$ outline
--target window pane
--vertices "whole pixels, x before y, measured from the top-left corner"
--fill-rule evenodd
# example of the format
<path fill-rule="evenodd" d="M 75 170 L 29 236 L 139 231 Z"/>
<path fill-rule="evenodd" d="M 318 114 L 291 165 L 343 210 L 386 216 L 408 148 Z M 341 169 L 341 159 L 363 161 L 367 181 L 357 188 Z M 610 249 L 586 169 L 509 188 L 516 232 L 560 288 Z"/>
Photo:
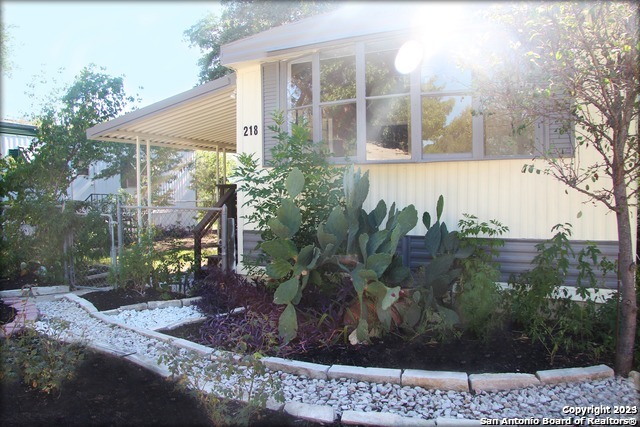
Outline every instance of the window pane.
<path fill-rule="evenodd" d="M 356 103 L 349 103 L 339 105 L 325 106 L 321 108 L 322 122 L 322 130 L 323 140 L 328 146 L 330 152 L 336 157 L 353 157 L 356 153 Z"/>
<path fill-rule="evenodd" d="M 410 76 L 399 73 L 395 67 L 395 60 L 398 49 L 384 51 L 368 53 L 367 52 L 365 62 L 366 96 L 373 96 L 408 93 L 410 85 Z"/>
<path fill-rule="evenodd" d="M 446 96 L 442 97 L 432 96 L 422 96 L 422 139 L 423 155 L 438 153 L 469 153 L 472 149 L 472 105 L 470 97 L 460 96 Z"/>
<path fill-rule="evenodd" d="M 305 124 L 309 130 L 311 135 L 313 135 L 313 127 L 312 112 L 311 108 L 300 108 L 302 109 L 290 110 L 288 113 L 288 122 L 292 124 L 296 124 L 301 125 Z"/>
<path fill-rule="evenodd" d="M 368 100 L 366 104 L 367 114 L 367 151 L 366 156 L 367 160 L 385 160 L 410 159 L 411 155 L 410 144 L 410 105 L 408 96 L 384 99 Z"/>
<path fill-rule="evenodd" d="M 506 114 L 496 114 L 486 113 L 484 117 L 485 156 L 513 156 L 522 155 L 530 156 L 534 155 L 535 143 L 535 130 L 532 124 L 526 125 L 524 120 L 512 117 Z"/>
<path fill-rule="evenodd" d="M 355 57 L 352 53 L 352 49 L 343 49 L 321 54 L 320 61 L 320 80 L 321 102 L 326 102 L 352 99 L 356 99 L 356 72 Z"/>
<path fill-rule="evenodd" d="M 471 72 L 468 70 L 464 70 L 457 66 L 453 57 L 446 52 L 438 52 L 424 59 L 421 69 L 421 92 L 427 92 L 461 90 L 469 90 L 471 87 Z"/>
<path fill-rule="evenodd" d="M 288 89 L 289 107 L 294 108 L 302 106 L 311 105 L 312 101 L 312 65 L 310 61 L 308 62 L 297 63 L 291 64 L 290 79 Z"/>

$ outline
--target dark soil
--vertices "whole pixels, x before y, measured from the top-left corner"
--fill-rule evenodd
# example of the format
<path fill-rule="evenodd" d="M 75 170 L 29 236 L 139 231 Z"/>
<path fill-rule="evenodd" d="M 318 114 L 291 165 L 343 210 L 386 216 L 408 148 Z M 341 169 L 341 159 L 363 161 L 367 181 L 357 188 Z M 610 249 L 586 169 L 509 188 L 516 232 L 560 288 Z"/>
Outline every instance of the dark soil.
<path fill-rule="evenodd" d="M 516 331 L 505 331 L 486 343 L 464 335 L 444 342 L 437 342 L 433 337 L 423 336 L 410 341 L 396 335 L 389 335 L 381 339 L 372 339 L 372 344 L 355 346 L 348 344 L 337 344 L 330 348 L 322 347 L 286 356 L 291 359 L 329 365 L 335 364 L 359 366 L 465 372 L 469 374 L 478 373 L 500 373 L 504 372 L 525 373 L 534 373 L 539 370 L 589 366 L 602 363 L 613 367 L 613 355 L 596 360 L 587 354 L 558 352 L 552 364 L 548 353 L 542 345 L 532 341 Z M 191 324 L 163 333 L 197 342 L 206 345 L 200 338 L 199 324 Z"/>
<path fill-rule="evenodd" d="M 539 370 L 586 366 L 603 363 L 613 367 L 613 355 L 606 355 L 598 361 L 585 354 L 559 351 L 551 362 L 548 352 L 543 345 L 524 336 L 518 330 L 506 329 L 487 342 L 465 335 L 445 341 L 426 335 L 410 340 L 391 334 L 381 339 L 374 339 L 372 344 L 355 346 L 348 344 L 333 345 L 330 349 L 325 347 L 313 348 L 305 352 L 286 356 L 292 359 L 329 365 L 333 364 L 393 368 L 457 371 L 469 373 L 491 373 L 510 372 L 533 373 Z M 144 297 L 134 293 L 127 293 L 120 290 L 94 292 L 82 295 L 101 311 L 147 300 L 154 300 L 154 291 L 150 289 Z M 194 341 L 206 345 L 200 338 L 199 324 L 192 324 L 164 333 Z M 162 295 L 156 293 L 155 297 L 160 301 Z M 170 298 L 180 298 L 173 294 Z"/>
<path fill-rule="evenodd" d="M 91 292 L 81 296 L 90 302 L 100 311 L 115 309 L 123 306 L 153 301 L 158 301 L 184 298 L 185 296 L 177 293 L 161 291 L 153 289 L 147 289 L 144 294 L 131 290 L 127 290 L 120 288 L 115 290 Z"/>
<path fill-rule="evenodd" d="M 46 395 L 18 382 L 11 384 L 0 383 L 1 387 L 0 411 L 3 426 L 206 426 L 213 426 L 205 411 L 194 397 L 177 390 L 173 383 L 141 367 L 115 357 L 90 351 L 77 369 L 75 378 L 63 384 L 59 395 Z M 297 426 L 312 425 L 299 422 L 283 414 L 267 411 L 254 425 L 277 426 Z"/>

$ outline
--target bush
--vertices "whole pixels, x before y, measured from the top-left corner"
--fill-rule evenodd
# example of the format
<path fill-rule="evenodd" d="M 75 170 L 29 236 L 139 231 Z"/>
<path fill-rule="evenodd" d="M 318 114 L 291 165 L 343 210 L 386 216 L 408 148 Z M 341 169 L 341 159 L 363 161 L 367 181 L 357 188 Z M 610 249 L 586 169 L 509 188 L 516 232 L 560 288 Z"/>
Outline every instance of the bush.
<path fill-rule="evenodd" d="M 48 394 L 59 392 L 64 381 L 73 379 L 75 375 L 75 368 L 84 357 L 84 348 L 76 344 L 69 345 L 53 337 L 44 336 L 29 328 L 24 330 L 17 335 L 6 338 L 2 344 L 2 361 L 0 375 L 0 381 L 21 381 L 25 384 L 41 392 Z"/>
<path fill-rule="evenodd" d="M 534 268 L 511 279 L 512 290 L 508 294 L 511 315 L 515 322 L 533 339 L 545 346 L 553 363 L 555 355 L 559 349 L 569 352 L 576 351 L 587 352 L 596 356 L 602 353 L 602 345 L 611 345 L 607 336 L 616 336 L 615 326 L 612 330 L 611 308 L 608 304 L 599 310 L 591 297 L 597 292 L 598 282 L 593 267 L 605 274 L 614 266 L 604 258 L 600 259 L 600 252 L 595 245 L 589 245 L 576 256 L 570 244 L 571 224 L 558 224 L 551 230 L 557 232 L 551 239 L 536 246 L 538 253 L 533 261 Z M 578 261 L 578 279 L 577 294 L 586 299 L 584 303 L 573 301 L 566 290 L 561 291 L 560 286 L 564 285 L 572 258 Z"/>
<path fill-rule="evenodd" d="M 273 240 L 275 236 L 268 226 L 269 221 L 275 217 L 283 199 L 286 195 L 286 178 L 294 168 L 298 168 L 304 175 L 306 182 L 304 190 L 297 199 L 302 213 L 302 226 L 292 239 L 299 248 L 315 243 L 317 226 L 327 218 L 334 207 L 344 205 L 341 183 L 342 169 L 328 163 L 326 149 L 322 144 L 313 142 L 308 129 L 305 125 L 293 124 L 291 135 L 284 130 L 284 118 L 280 112 L 273 117 L 277 125 L 269 129 L 276 132 L 277 143 L 272 150 L 271 168 L 262 168 L 253 155 L 239 154 L 237 167 L 232 177 L 238 181 L 238 191 L 244 193 L 246 201 L 244 205 L 251 208 L 245 219 L 259 230 L 263 241 Z M 246 259 L 244 263 L 254 274 L 259 271 L 251 266 L 263 265 L 265 259 L 261 258 L 254 262 Z"/>
<path fill-rule="evenodd" d="M 119 257 L 117 268 L 111 274 L 111 281 L 116 281 L 119 287 L 134 290 L 142 295 L 145 293 L 148 284 L 150 284 L 152 275 L 154 270 L 154 262 L 158 260 L 158 256 L 153 247 L 153 242 L 150 236 L 144 234 L 139 241 L 124 249 Z"/>

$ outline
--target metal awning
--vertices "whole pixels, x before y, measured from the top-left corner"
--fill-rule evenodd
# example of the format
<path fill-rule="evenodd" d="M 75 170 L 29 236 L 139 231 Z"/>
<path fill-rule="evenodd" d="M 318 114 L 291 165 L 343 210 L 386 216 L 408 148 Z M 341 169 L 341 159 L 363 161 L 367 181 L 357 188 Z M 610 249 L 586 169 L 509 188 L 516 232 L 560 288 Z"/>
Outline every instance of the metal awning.
<path fill-rule="evenodd" d="M 190 90 L 93 127 L 87 130 L 87 138 L 91 140 L 130 143 L 134 144 L 139 140 L 154 146 L 161 146 L 184 150 L 202 150 L 228 152 L 236 152 L 236 75 L 232 74 L 196 87 Z"/>

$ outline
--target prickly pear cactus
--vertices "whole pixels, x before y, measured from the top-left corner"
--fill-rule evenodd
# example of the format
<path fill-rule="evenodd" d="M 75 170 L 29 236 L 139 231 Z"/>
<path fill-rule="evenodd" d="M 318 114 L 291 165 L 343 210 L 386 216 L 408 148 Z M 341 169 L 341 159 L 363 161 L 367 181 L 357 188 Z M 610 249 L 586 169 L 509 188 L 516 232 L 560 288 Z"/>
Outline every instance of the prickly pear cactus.
<path fill-rule="evenodd" d="M 296 337 L 297 331 L 297 321 L 295 305 L 299 303 L 302 293 L 311 280 L 322 280 L 319 272 L 324 268 L 340 271 L 349 278 L 356 292 L 360 309 L 355 332 L 355 342 L 368 342 L 374 330 L 390 330 L 392 321 L 391 310 L 400 297 L 402 281 L 410 274 L 395 253 L 400 240 L 417 224 L 417 212 L 413 204 L 399 211 L 394 203 L 387 212 L 385 201 L 380 201 L 374 210 L 368 213 L 362 208 L 369 191 L 368 171 L 362 174 L 351 166 L 344 171 L 344 192 L 347 206 L 334 208 L 325 222 L 321 223 L 317 231 L 317 245 L 310 245 L 298 250 L 291 239 L 300 228 L 300 210 L 295 203 L 295 198 L 304 188 L 304 177 L 297 168 L 293 170 L 287 180 L 288 199 L 283 200 L 276 217 L 269 222 L 269 227 L 278 238 L 262 243 L 261 248 L 272 260 L 265 270 L 268 276 L 281 282 L 274 295 L 274 303 L 286 306 L 279 320 L 279 333 L 286 343 Z M 366 309 L 369 304 L 375 307 L 375 316 L 370 316 Z M 385 227 L 381 228 L 385 216 L 387 220 Z"/>

